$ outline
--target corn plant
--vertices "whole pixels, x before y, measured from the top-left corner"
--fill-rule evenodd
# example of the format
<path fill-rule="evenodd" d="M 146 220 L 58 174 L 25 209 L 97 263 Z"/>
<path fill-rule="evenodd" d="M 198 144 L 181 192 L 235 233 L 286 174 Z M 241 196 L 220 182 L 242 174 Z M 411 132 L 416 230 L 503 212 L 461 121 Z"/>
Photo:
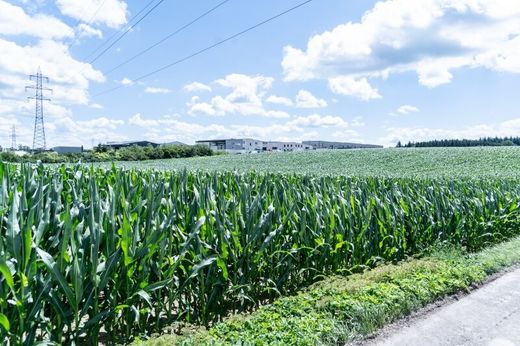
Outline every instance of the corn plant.
<path fill-rule="evenodd" d="M 520 188 L 517 179 L 492 179 L 451 180 L 422 178 L 322 177 L 309 175 L 223 172 L 169 172 L 63 166 L 53 167 L 22 165 L 17 167 L 0 164 L 0 337 L 14 345 L 39 343 L 70 344 L 127 343 L 137 336 L 160 331 L 166 325 L 177 321 L 209 325 L 229 314 L 253 309 L 282 295 L 290 294 L 330 274 L 347 274 L 382 261 L 397 261 L 422 252 L 439 243 L 455 244 L 472 251 L 511 237 L 518 233 Z"/>

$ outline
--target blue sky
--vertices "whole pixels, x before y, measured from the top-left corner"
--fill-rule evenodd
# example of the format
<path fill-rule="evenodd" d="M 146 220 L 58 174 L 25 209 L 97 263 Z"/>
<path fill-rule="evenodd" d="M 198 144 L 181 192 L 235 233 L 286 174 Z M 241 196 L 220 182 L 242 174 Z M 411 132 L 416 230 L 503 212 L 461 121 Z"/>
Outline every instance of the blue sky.
<path fill-rule="evenodd" d="M 175 141 L 193 143 L 198 139 L 225 137 L 250 137 L 267 140 L 298 140 L 313 139 L 366 142 L 390 146 L 399 141 L 415 141 L 436 138 L 469 138 L 520 135 L 520 99 L 517 95 L 520 78 L 520 2 L 509 0 L 390 0 L 386 1 L 316 0 L 266 25 L 194 58 L 138 82 L 134 79 L 212 44 L 300 3 L 303 0 L 230 0 L 210 15 L 136 60 L 110 73 L 110 69 L 218 4 L 221 0 L 166 0 L 107 53 L 91 64 L 92 52 L 114 34 L 128 27 L 128 21 L 149 1 L 95 0 L 0 0 L 0 145 L 9 147 L 11 126 L 16 125 L 19 144 L 32 145 L 33 104 L 26 102 L 27 75 L 36 72 L 38 66 L 50 77 L 53 101 L 45 106 L 47 145 L 90 145 L 108 141 L 142 139 L 162 142 Z M 118 86 L 114 92 L 97 95 Z"/>

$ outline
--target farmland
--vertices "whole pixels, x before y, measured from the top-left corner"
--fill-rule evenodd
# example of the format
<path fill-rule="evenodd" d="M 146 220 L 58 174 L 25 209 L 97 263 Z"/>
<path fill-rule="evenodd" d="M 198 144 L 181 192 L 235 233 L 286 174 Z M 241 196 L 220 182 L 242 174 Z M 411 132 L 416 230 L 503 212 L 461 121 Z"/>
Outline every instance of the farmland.
<path fill-rule="evenodd" d="M 315 151 L 300 153 L 282 153 L 220 156 L 183 159 L 145 161 L 141 162 L 121 162 L 117 164 L 129 168 L 157 169 L 166 171 L 175 170 L 234 171 L 247 172 L 254 170 L 259 172 L 280 173 L 290 173 L 335 176 L 341 175 L 363 177 L 369 176 L 402 178 L 406 177 L 435 178 L 457 178 L 478 177 L 503 178 L 520 177 L 520 147 L 475 147 L 473 148 L 441 148 L 419 149 L 380 149 L 358 150 Z M 112 164 L 100 164 L 109 168 Z"/>
<path fill-rule="evenodd" d="M 210 326 L 230 314 L 251 311 L 282 296 L 290 295 L 330 275 L 349 275 L 384 262 L 396 263 L 441 244 L 451 244 L 470 252 L 516 237 L 520 223 L 519 149 L 473 149 L 389 150 L 236 156 L 171 161 L 147 162 L 139 166 L 157 170 L 133 169 L 125 162 L 112 167 L 0 165 L 0 336 L 16 344 L 49 341 L 59 344 L 84 343 L 126 343 L 138 336 L 148 336 L 175 322 L 195 323 Z"/>

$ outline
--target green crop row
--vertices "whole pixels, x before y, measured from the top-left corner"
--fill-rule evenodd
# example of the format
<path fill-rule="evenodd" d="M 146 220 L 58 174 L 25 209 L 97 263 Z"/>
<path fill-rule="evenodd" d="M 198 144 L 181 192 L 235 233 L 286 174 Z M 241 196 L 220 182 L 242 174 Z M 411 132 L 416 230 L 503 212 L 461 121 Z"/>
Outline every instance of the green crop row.
<path fill-rule="evenodd" d="M 209 325 L 232 313 L 248 311 L 277 297 L 294 292 L 330 274 L 354 272 L 382 261 L 397 261 L 441 243 L 459 244 L 471 251 L 514 236 L 520 224 L 519 204 L 520 188 L 518 181 L 493 179 L 461 181 L 300 176 L 296 175 L 186 172 L 177 173 L 77 167 L 9 166 L 0 163 L 0 336 L 15 344 L 32 344 L 41 340 L 60 344 L 128 342 L 136 336 L 150 334 L 175 321 Z"/>
<path fill-rule="evenodd" d="M 287 173 L 308 174 L 324 176 L 389 177 L 398 178 L 445 178 L 449 179 L 460 178 L 520 178 L 520 147 L 472 147 L 468 148 L 420 148 L 344 150 L 320 150 L 290 153 L 268 153 L 244 155 L 223 155 L 211 157 L 184 158 L 173 160 L 160 160 L 133 162 L 120 162 L 116 164 L 129 168 L 146 169 L 154 169 L 166 171 L 177 170 L 238 171 L 247 173 L 252 170 L 264 173 Z M 110 167 L 110 163 L 102 164 Z"/>

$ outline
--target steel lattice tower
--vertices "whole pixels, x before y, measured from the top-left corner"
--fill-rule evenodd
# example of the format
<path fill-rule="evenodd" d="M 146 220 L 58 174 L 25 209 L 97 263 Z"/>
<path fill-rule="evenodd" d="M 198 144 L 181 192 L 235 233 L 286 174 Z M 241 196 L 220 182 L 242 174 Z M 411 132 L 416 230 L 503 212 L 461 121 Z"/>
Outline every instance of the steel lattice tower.
<path fill-rule="evenodd" d="M 28 99 L 35 99 L 35 121 L 34 125 L 33 146 L 33 150 L 46 150 L 46 139 L 45 134 L 44 121 L 43 102 L 51 100 L 48 98 L 44 98 L 43 93 L 45 91 L 52 91 L 52 89 L 42 87 L 44 79 L 48 84 L 49 80 L 48 77 L 43 76 L 39 68 L 36 75 L 30 75 L 30 80 L 35 80 L 35 85 L 27 86 L 26 89 L 35 89 L 35 97 L 28 97 Z"/>
<path fill-rule="evenodd" d="M 16 139 L 16 129 L 15 125 L 12 126 L 11 141 L 11 150 L 15 151 L 17 146 Z"/>

